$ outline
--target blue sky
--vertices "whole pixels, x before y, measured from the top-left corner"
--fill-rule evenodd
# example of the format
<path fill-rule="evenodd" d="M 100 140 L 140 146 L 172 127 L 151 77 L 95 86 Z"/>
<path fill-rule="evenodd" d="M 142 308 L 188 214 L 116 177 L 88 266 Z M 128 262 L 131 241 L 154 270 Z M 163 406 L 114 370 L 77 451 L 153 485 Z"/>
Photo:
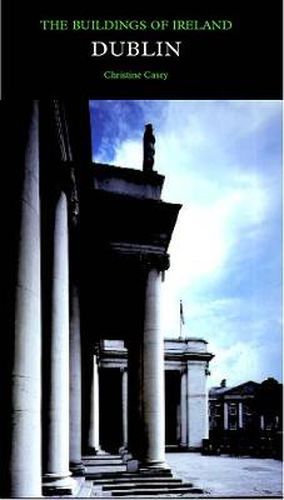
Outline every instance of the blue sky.
<path fill-rule="evenodd" d="M 216 355 L 211 365 L 210 385 L 216 385 L 225 377 L 229 386 L 249 380 L 261 381 L 270 375 L 281 381 L 282 349 L 282 233 L 282 212 L 281 101 L 111 101 L 106 100 L 90 102 L 92 126 L 93 156 L 94 161 L 138 169 L 142 169 L 142 141 L 145 123 L 153 123 L 156 139 L 155 170 L 166 177 L 162 199 L 183 204 L 170 246 L 171 264 L 163 287 L 162 326 L 165 337 L 179 337 L 179 299 L 182 298 L 185 320 L 183 335 L 203 338 L 208 341 L 208 350 Z"/>

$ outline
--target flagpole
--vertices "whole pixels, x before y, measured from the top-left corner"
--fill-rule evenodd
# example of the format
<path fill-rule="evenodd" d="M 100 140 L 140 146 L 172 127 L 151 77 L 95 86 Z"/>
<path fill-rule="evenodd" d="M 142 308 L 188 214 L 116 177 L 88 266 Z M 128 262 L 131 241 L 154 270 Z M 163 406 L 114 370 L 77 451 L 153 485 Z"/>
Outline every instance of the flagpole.
<path fill-rule="evenodd" d="M 180 319 L 180 331 L 179 340 L 182 340 L 183 336 L 182 338 L 182 326 L 184 323 L 183 306 L 181 298 L 180 301 L 180 306 L 179 310 L 180 314 L 179 313 Z"/>

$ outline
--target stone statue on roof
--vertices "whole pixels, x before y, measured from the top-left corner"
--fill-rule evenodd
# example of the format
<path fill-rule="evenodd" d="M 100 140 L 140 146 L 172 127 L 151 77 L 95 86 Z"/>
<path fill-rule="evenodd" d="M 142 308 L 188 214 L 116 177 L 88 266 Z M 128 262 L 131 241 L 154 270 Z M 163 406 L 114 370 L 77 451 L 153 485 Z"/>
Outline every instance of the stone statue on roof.
<path fill-rule="evenodd" d="M 145 129 L 143 141 L 143 171 L 148 172 L 153 171 L 154 160 L 155 150 L 155 138 L 153 134 L 153 128 L 152 124 L 145 124 Z"/>

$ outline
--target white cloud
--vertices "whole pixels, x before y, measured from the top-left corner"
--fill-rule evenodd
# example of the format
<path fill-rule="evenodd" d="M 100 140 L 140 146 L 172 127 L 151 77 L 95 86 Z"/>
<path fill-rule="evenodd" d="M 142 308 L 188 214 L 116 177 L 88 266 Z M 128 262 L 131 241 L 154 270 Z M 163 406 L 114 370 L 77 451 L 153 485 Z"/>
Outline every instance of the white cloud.
<path fill-rule="evenodd" d="M 140 170 L 142 169 L 142 158 L 143 150 L 141 141 L 128 140 L 122 143 L 116 151 L 115 160 L 114 158 L 113 164 L 124 167 L 129 168 Z"/>
<path fill-rule="evenodd" d="M 272 345 L 269 352 L 267 352 L 267 346 L 257 344 L 257 343 L 248 339 L 246 342 L 240 341 L 233 344 L 228 348 L 221 348 L 212 342 L 210 346 L 215 355 L 211 363 L 210 371 L 212 375 L 208 381 L 209 386 L 219 385 L 222 379 L 226 378 L 228 387 L 233 386 L 245 381 L 250 380 L 261 382 L 266 378 L 271 377 L 271 367 L 270 363 L 277 357 L 277 349 Z M 273 376 L 281 380 L 282 376 L 281 364 L 278 363 L 274 372 Z"/>

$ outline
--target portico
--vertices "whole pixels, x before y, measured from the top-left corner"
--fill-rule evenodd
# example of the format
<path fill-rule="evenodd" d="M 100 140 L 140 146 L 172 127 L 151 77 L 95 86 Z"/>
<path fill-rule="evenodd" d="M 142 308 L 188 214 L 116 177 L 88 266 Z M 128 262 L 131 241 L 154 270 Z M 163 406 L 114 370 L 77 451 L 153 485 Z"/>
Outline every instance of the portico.
<path fill-rule="evenodd" d="M 179 392 L 176 402 L 175 422 L 166 432 L 165 402 L 164 340 L 160 325 L 160 289 L 169 265 L 168 248 L 181 205 L 161 201 L 164 177 L 151 168 L 140 170 L 92 163 L 88 102 L 50 101 L 10 106 L 7 117 L 17 113 L 17 124 L 7 118 L 7 133 L 15 145 L 14 169 L 8 184 L 12 209 L 8 237 L 7 274 L 3 278 L 5 302 L 4 321 L 7 344 L 1 360 L 1 434 L 0 493 L 2 497 L 38 497 L 42 495 L 74 495 L 78 486 L 77 476 L 84 476 L 85 470 L 82 460 L 83 453 L 103 453 L 103 445 L 122 448 L 141 471 L 162 471 L 168 468 L 165 459 L 165 436 L 172 433 L 174 424 L 178 430 L 177 440 L 180 446 L 199 446 L 204 425 L 199 423 L 199 434 L 194 433 L 195 420 L 204 410 L 204 367 L 212 356 L 204 351 L 205 343 L 184 341 L 172 356 L 177 344 L 173 341 L 166 357 L 169 371 L 176 371 L 175 382 L 167 375 L 168 383 L 177 385 Z M 120 404 L 118 419 L 119 437 L 114 435 L 108 442 L 103 412 L 107 412 L 104 369 L 109 360 L 106 354 L 106 340 L 123 343 L 123 363 L 116 367 L 119 378 L 117 400 Z M 191 408 L 191 401 L 198 402 L 195 414 Z M 153 165 L 153 143 L 148 164 Z"/>
<path fill-rule="evenodd" d="M 180 206 L 161 201 L 160 196 L 164 178 L 155 172 L 146 172 L 103 165 L 93 165 L 94 189 L 88 209 L 88 218 L 95 220 L 95 214 L 102 214 L 95 227 L 97 238 L 95 246 L 88 249 L 94 263 L 94 269 L 82 276 L 82 292 L 86 291 L 85 307 L 88 303 L 88 318 L 87 347 L 84 355 L 89 357 L 90 347 L 95 342 L 103 342 L 106 338 L 124 341 L 128 348 L 128 362 L 127 383 L 124 379 L 124 403 L 121 417 L 124 424 L 122 431 L 127 442 L 128 451 L 143 468 L 165 468 L 165 420 L 164 353 L 163 336 L 160 326 L 160 288 L 164 273 L 169 266 L 169 258 L 167 250 Z M 90 288 L 90 280 L 94 280 L 93 295 L 86 293 Z M 96 304 L 96 314 L 94 314 L 89 300 Z M 128 424 L 126 425 L 126 399 L 128 403 Z M 88 231 L 85 235 L 87 241 L 90 227 L 86 225 Z M 99 269 L 95 266 L 100 263 Z"/>

